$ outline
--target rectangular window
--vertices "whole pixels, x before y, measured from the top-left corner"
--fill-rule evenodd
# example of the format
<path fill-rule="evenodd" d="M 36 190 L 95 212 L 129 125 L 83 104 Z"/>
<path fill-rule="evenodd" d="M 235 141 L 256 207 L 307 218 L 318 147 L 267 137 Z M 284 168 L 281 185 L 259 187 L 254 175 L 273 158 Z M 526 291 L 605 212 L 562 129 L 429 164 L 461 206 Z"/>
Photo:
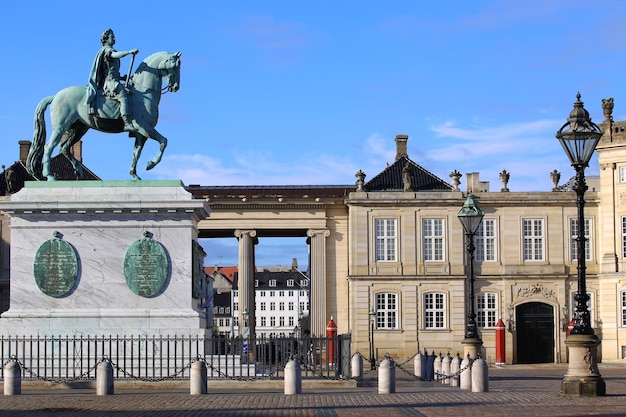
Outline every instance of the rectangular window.
<path fill-rule="evenodd" d="M 376 261 L 396 261 L 397 232 L 396 227 L 397 222 L 396 219 L 375 219 L 374 225 L 375 231 L 375 251 Z"/>
<path fill-rule="evenodd" d="M 304 312 L 305 310 L 305 302 L 300 302 L 299 305 L 299 312 Z"/>
<path fill-rule="evenodd" d="M 289 290 L 288 292 L 288 296 L 291 297 L 295 296 L 294 295 L 294 291 L 293 290 Z"/>
<path fill-rule="evenodd" d="M 423 231 L 423 255 L 425 261 L 443 261 L 444 257 L 443 250 L 444 246 L 443 227 L 443 219 L 423 219 L 422 223 Z"/>
<path fill-rule="evenodd" d="M 307 287 L 308 285 L 308 279 L 302 279 L 304 280 L 300 280 L 300 286 L 303 287 Z"/>
<path fill-rule="evenodd" d="M 283 297 L 285 296 L 285 292 L 286 291 L 282 290 L 280 291 L 279 292 L 279 297 Z"/>
<path fill-rule="evenodd" d="M 284 302 L 280 302 L 279 305 L 279 309 L 280 311 L 284 311 L 285 309 L 285 304 Z"/>
<path fill-rule="evenodd" d="M 266 309 L 266 302 L 261 302 L 260 305 L 260 311 L 265 311 Z"/>
<path fill-rule="evenodd" d="M 266 291 L 260 291 L 260 297 L 265 297 L 266 295 Z"/>
<path fill-rule="evenodd" d="M 275 327 L 276 323 L 276 318 L 274 317 L 270 317 L 270 325 L 271 327 Z"/>
<path fill-rule="evenodd" d="M 287 286 L 289 287 L 293 287 L 294 285 L 294 280 L 292 279 L 288 279 L 287 282 Z"/>
<path fill-rule="evenodd" d="M 275 297 L 275 291 L 270 291 L 269 296 L 271 297 Z"/>
<path fill-rule="evenodd" d="M 269 282 L 269 286 L 272 287 L 276 287 L 276 285 L 277 281 L 274 279 L 270 279 Z"/>
<path fill-rule="evenodd" d="M 621 320 L 622 326 L 626 327 L 626 291 L 622 291 L 621 294 Z"/>
<path fill-rule="evenodd" d="M 523 219 L 523 261 L 542 261 L 544 258 L 544 219 Z"/>
<path fill-rule="evenodd" d="M 625 260 L 626 258 L 626 217 L 622 217 L 622 255 Z"/>
<path fill-rule="evenodd" d="M 397 294 L 393 293 L 378 293 L 376 296 L 376 329 L 397 329 L 397 316 L 398 312 L 397 299 Z"/>
<path fill-rule="evenodd" d="M 295 318 L 292 316 L 291 316 L 288 318 L 289 322 L 289 326 L 292 327 L 294 326 L 295 322 Z"/>
<path fill-rule="evenodd" d="M 570 236 L 571 234 L 570 243 L 570 251 L 572 260 L 578 260 L 578 244 L 577 239 L 579 230 L 578 229 L 578 219 L 570 219 Z M 591 223 L 590 219 L 585 219 L 584 223 L 585 227 L 584 235 L 586 240 L 585 241 L 585 260 L 591 260 L 591 242 L 590 238 L 591 232 Z"/>
<path fill-rule="evenodd" d="M 494 261 L 496 260 L 496 219 L 483 219 L 475 235 L 476 259 L 477 262 Z"/>
<path fill-rule="evenodd" d="M 270 311 L 275 311 L 275 307 L 276 308 L 275 302 L 270 302 Z"/>
<path fill-rule="evenodd" d="M 426 293 L 424 296 L 424 327 L 428 329 L 440 329 L 445 328 L 445 293 Z"/>
<path fill-rule="evenodd" d="M 279 326 L 284 327 L 285 325 L 285 318 L 284 316 L 280 316 L 279 319 Z"/>
<path fill-rule="evenodd" d="M 293 301 L 290 301 L 288 304 L 288 310 L 290 311 L 294 311 L 295 305 Z"/>
<path fill-rule="evenodd" d="M 496 326 L 497 307 L 496 298 L 496 294 L 487 292 L 488 293 L 479 293 L 476 297 L 476 321 L 478 327 L 487 328 L 492 328 Z"/>
<path fill-rule="evenodd" d="M 233 311 L 238 311 L 238 302 L 234 302 L 233 305 Z"/>
<path fill-rule="evenodd" d="M 260 318 L 261 322 L 260 321 L 261 326 L 265 326 L 267 325 L 267 321 L 265 316 L 263 316 Z"/>

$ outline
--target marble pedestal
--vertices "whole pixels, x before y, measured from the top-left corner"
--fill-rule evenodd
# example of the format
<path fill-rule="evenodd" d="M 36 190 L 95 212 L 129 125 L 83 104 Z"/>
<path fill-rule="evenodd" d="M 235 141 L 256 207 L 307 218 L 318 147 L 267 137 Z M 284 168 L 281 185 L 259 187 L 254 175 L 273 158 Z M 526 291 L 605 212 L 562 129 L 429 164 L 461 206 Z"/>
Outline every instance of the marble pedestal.
<path fill-rule="evenodd" d="M 477 355 L 481 350 L 483 343 L 482 339 L 480 337 L 468 338 L 467 337 L 463 339 L 462 344 L 464 349 L 463 358 L 467 358 L 469 354 L 470 359 L 476 359 Z"/>
<path fill-rule="evenodd" d="M 599 372 L 597 365 L 597 347 L 600 342 L 596 335 L 569 334 L 565 342 L 569 350 L 569 361 L 568 370 L 562 381 L 561 388 L 561 394 L 581 396 L 606 396 L 606 385 Z"/>
<path fill-rule="evenodd" d="M 204 298 L 207 285 L 202 269 L 202 261 L 198 262 L 197 223 L 209 215 L 208 204 L 202 200 L 194 200 L 179 181 L 59 181 L 55 182 L 28 182 L 22 190 L 12 196 L 10 201 L 0 202 L 0 209 L 11 217 L 10 292 L 10 308 L 0 318 L 0 330 L 4 336 L 110 335 L 129 336 L 208 336 Z M 35 279 L 34 265 L 38 249 L 56 236 L 68 244 L 76 254 L 76 282 L 69 291 L 51 296 L 45 293 Z M 165 250 L 165 265 L 164 284 L 156 294 L 140 295 L 129 286 L 125 272 L 131 245 L 146 236 Z M 147 283 L 150 279 L 150 273 L 136 268 L 137 273 Z M 43 261 L 50 262 L 49 256 Z"/>

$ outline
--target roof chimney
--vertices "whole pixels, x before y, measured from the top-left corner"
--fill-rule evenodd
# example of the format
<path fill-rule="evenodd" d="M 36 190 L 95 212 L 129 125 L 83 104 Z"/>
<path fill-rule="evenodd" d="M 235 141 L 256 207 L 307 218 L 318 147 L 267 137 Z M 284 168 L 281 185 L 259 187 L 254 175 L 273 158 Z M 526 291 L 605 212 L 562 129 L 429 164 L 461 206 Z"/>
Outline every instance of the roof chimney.
<path fill-rule="evenodd" d="M 27 140 L 20 140 L 19 142 L 18 140 L 19 148 L 19 161 L 25 164 L 27 160 L 29 151 L 31 146 L 31 141 Z"/>
<path fill-rule="evenodd" d="M 80 162 L 82 163 L 82 140 L 79 140 L 78 142 L 74 144 L 71 148 L 71 153 L 74 157 L 76 159 Z"/>
<path fill-rule="evenodd" d="M 395 160 L 398 161 L 401 157 L 405 157 L 408 158 L 407 146 L 408 136 L 409 135 L 404 135 L 400 134 L 402 135 L 396 135 L 395 139 L 396 145 L 396 156 Z"/>
<path fill-rule="evenodd" d="M 297 270 L 298 268 L 298 263 L 297 258 L 292 258 L 292 270 Z"/>

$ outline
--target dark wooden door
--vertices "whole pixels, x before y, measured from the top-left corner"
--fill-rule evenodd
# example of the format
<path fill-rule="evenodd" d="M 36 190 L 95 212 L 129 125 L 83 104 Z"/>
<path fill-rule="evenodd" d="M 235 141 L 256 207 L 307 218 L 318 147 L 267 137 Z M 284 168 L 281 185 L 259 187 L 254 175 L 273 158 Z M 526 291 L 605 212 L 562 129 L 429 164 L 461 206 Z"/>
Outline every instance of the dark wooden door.
<path fill-rule="evenodd" d="M 554 363 L 554 314 L 553 307 L 547 304 L 538 302 L 531 302 L 517 306 L 516 311 L 517 363 Z"/>

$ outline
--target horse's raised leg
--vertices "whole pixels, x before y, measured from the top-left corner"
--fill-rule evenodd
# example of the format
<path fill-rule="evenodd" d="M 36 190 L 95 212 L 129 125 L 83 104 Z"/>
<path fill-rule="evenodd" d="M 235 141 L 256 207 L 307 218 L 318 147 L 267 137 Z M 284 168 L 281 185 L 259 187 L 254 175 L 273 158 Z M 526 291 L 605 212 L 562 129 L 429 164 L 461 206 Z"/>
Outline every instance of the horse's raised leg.
<path fill-rule="evenodd" d="M 135 144 L 133 152 L 133 159 L 131 163 L 130 172 L 131 177 L 135 180 L 141 180 L 141 178 L 137 175 L 136 170 L 137 163 L 142 152 L 144 146 L 147 139 L 145 136 L 136 133 L 135 138 Z"/>
<path fill-rule="evenodd" d="M 65 131 L 65 129 L 62 130 L 58 128 L 54 128 L 49 140 L 46 144 L 44 149 L 43 164 L 42 175 L 46 177 L 48 181 L 54 181 L 57 179 L 50 173 L 50 166 L 52 153 L 57 146 L 58 146 Z"/>
<path fill-rule="evenodd" d="M 162 135 L 154 129 L 151 128 L 150 137 L 157 141 L 160 145 L 158 151 L 152 160 L 148 161 L 147 166 L 147 170 L 150 170 L 156 166 L 161 160 L 164 152 L 167 146 L 167 138 Z"/>

